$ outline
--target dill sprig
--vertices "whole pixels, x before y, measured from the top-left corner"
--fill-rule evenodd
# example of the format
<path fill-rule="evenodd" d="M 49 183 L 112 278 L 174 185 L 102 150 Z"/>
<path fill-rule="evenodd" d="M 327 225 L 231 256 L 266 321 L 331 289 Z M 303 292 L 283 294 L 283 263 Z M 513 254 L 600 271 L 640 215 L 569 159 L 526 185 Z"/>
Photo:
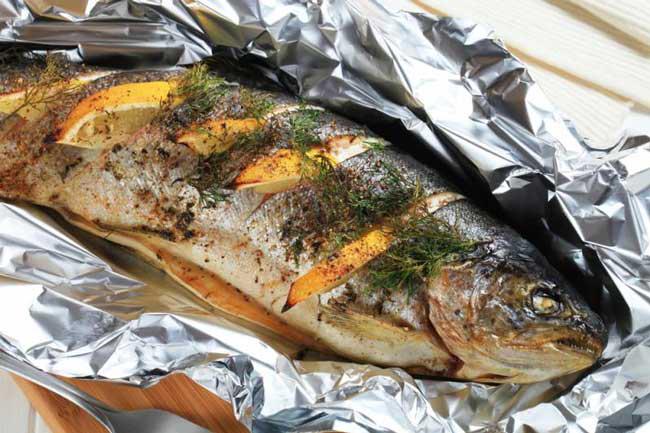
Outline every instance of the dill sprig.
<path fill-rule="evenodd" d="M 300 198 L 308 203 L 289 207 L 297 210 L 282 227 L 283 238 L 289 242 L 289 254 L 295 259 L 306 250 L 305 243 L 310 242 L 312 253 L 329 254 L 348 242 L 355 240 L 371 227 L 393 216 L 399 215 L 421 198 L 422 192 L 418 180 L 407 176 L 395 165 L 386 159 L 371 157 L 363 164 L 352 169 L 336 165 L 322 153 L 309 152 L 322 142 L 318 132 L 323 111 L 304 106 L 289 116 L 291 146 L 302 155 L 301 175 L 304 192 Z M 369 138 L 364 143 L 370 152 L 383 152 L 386 146 L 384 140 Z M 327 246 L 320 252 L 321 245 Z"/>
<path fill-rule="evenodd" d="M 368 268 L 371 289 L 405 290 L 411 296 L 429 279 L 435 276 L 443 265 L 457 260 L 475 249 L 477 243 L 462 239 L 455 227 L 430 214 L 404 221 L 398 226 L 393 227 L 392 234 L 395 239 L 394 244 L 383 255 L 371 262 Z"/>
<path fill-rule="evenodd" d="M 322 111 L 302 106 L 297 112 L 291 115 L 289 121 L 291 130 L 293 147 L 304 155 L 313 146 L 321 142 L 317 133 L 319 117 L 322 115 Z"/>
<path fill-rule="evenodd" d="M 211 114 L 215 108 L 221 106 L 220 102 L 234 88 L 239 88 L 240 100 L 242 107 L 243 115 L 260 119 L 270 112 L 276 106 L 271 99 L 261 93 L 255 93 L 249 89 L 227 81 L 214 73 L 206 63 L 199 63 L 188 69 L 181 75 L 173 92 L 171 92 L 161 111 L 161 120 L 171 131 L 193 124 L 199 123 Z M 198 131 L 210 136 L 214 134 L 208 129 L 199 127 Z"/>
<path fill-rule="evenodd" d="M 199 63 L 186 70 L 180 77 L 174 90 L 170 94 L 161 111 L 161 116 L 166 124 L 179 127 L 202 120 L 217 106 L 219 101 L 228 93 L 229 86 L 223 78 L 212 73 L 206 64 Z M 180 105 L 176 106 L 177 101 L 182 101 Z"/>
<path fill-rule="evenodd" d="M 275 104 L 271 98 L 261 93 L 262 92 L 255 93 L 248 88 L 242 87 L 240 90 L 240 100 L 245 116 L 260 119 L 272 111 L 275 106 Z"/>
<path fill-rule="evenodd" d="M 51 104 L 63 102 L 66 98 L 76 93 L 83 84 L 78 84 L 66 83 L 69 77 L 66 69 L 65 61 L 61 56 L 51 55 L 47 55 L 43 57 L 35 57 L 32 67 L 37 68 L 36 77 L 36 81 L 25 89 L 21 102 L 13 111 L 5 115 L 2 120 L 5 121 L 19 113 L 20 111 L 29 107 L 45 109 Z"/>
<path fill-rule="evenodd" d="M 197 64 L 188 70 L 181 78 L 175 91 L 176 95 L 184 98 L 185 108 L 189 110 L 194 116 L 199 117 L 206 114 L 212 110 L 226 91 L 225 80 L 222 78 L 211 73 L 207 65 L 203 64 Z"/>
<path fill-rule="evenodd" d="M 367 137 L 363 142 L 364 146 L 368 149 L 373 151 L 380 152 L 386 150 L 388 143 L 384 140 L 380 138 L 372 137 Z"/>
<path fill-rule="evenodd" d="M 230 192 L 227 188 L 246 165 L 264 149 L 269 143 L 267 130 L 257 130 L 240 134 L 228 151 L 212 153 L 200 160 L 194 176 L 189 182 L 200 192 L 200 204 L 204 207 L 211 207 L 228 199 Z"/>
<path fill-rule="evenodd" d="M 220 202 L 226 201 L 230 194 L 224 189 L 225 179 L 224 171 L 222 167 L 225 161 L 224 153 L 215 153 L 200 159 L 197 170 L 194 177 L 190 180 L 190 184 L 198 190 L 199 194 L 199 203 L 203 208 L 213 207 Z"/>
<path fill-rule="evenodd" d="M 393 164 L 384 160 L 369 160 L 364 167 L 357 167 L 353 170 L 333 166 L 327 158 L 317 155 L 308 159 L 303 179 L 305 190 L 299 199 L 307 201 L 305 205 L 298 206 L 294 215 L 289 218 L 282 228 L 283 237 L 293 243 L 309 240 L 319 248 L 323 244 L 327 244 L 324 254 L 329 254 L 348 242 L 355 240 L 371 227 L 391 217 L 399 215 L 420 198 L 422 194 L 419 182 L 406 176 Z M 303 251 L 305 246 L 292 245 L 291 251 Z"/>
<path fill-rule="evenodd" d="M 0 48 L 0 66 L 7 66 L 14 67 L 23 66 L 32 67 L 36 66 L 44 69 L 47 55 L 25 51 L 24 48 L 16 46 L 8 46 Z"/>
<path fill-rule="evenodd" d="M 422 196 L 421 185 L 415 180 L 410 179 L 403 175 L 396 166 L 380 159 L 374 166 L 374 170 L 382 177 L 376 184 L 369 187 L 361 186 L 350 190 L 347 197 L 356 222 L 364 226 L 374 223 L 396 212 L 401 211 Z"/>

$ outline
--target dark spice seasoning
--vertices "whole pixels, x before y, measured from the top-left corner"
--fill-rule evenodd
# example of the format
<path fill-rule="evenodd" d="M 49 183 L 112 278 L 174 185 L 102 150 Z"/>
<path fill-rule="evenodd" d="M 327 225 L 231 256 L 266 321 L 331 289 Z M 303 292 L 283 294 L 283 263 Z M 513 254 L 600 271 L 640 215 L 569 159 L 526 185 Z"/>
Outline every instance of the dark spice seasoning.
<path fill-rule="evenodd" d="M 168 241 L 176 241 L 176 237 L 173 231 L 168 229 L 159 229 L 146 226 L 143 225 L 138 228 L 141 232 L 157 235 Z"/>
<path fill-rule="evenodd" d="M 186 231 L 195 218 L 194 212 L 188 210 L 184 211 L 177 215 L 177 220 L 175 226 L 178 230 L 182 231 Z"/>
<path fill-rule="evenodd" d="M 68 164 L 63 168 L 63 172 L 61 174 L 61 181 L 65 181 L 71 171 L 81 163 L 83 162 L 83 158 L 79 157 L 75 159 L 75 160 Z"/>
<path fill-rule="evenodd" d="M 250 117 L 260 119 L 272 111 L 275 106 L 275 104 L 270 96 L 258 91 L 256 92 L 246 87 L 240 87 L 239 92 L 240 104 L 241 104 L 244 117 Z"/>

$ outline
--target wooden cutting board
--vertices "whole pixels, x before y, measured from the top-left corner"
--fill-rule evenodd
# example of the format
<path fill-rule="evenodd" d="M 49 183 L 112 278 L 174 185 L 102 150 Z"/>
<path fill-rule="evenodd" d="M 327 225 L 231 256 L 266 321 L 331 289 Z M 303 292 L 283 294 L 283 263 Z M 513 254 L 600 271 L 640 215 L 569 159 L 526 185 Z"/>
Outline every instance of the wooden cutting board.
<path fill-rule="evenodd" d="M 236 420 L 232 412 L 231 405 L 195 383 L 184 375 L 176 374 L 163 379 L 157 386 L 146 389 L 141 389 L 129 386 L 79 380 L 64 379 L 68 382 L 89 394 L 113 407 L 120 409 L 140 409 L 155 408 L 170 411 L 182 416 L 217 433 L 244 433 L 249 431 Z M 21 378 L 12 376 L 16 382 L 48 425 L 53 433 L 105 433 L 105 429 L 89 415 L 72 403 L 45 389 Z"/>

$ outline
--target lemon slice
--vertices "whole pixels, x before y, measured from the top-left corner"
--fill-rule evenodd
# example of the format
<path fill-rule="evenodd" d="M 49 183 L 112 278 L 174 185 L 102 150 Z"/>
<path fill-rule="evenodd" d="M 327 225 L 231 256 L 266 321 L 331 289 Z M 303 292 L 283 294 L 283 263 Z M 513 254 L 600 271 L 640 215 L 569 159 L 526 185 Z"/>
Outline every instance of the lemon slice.
<path fill-rule="evenodd" d="M 189 128 L 182 130 L 177 134 L 176 141 L 187 145 L 198 153 L 204 156 L 225 151 L 229 149 L 239 136 L 252 132 L 262 127 L 273 117 L 306 109 L 324 111 L 324 108 L 313 106 L 292 105 L 282 105 L 275 108 L 270 112 L 259 118 L 254 117 L 239 119 L 213 119 L 200 123 L 192 124 Z"/>
<path fill-rule="evenodd" d="M 250 133 L 264 125 L 264 120 L 253 118 L 245 118 L 241 119 L 219 119 L 211 120 L 182 131 L 176 136 L 176 141 L 187 145 L 199 154 L 206 156 L 216 152 L 222 152 L 231 147 L 238 138 L 244 134 Z"/>
<path fill-rule="evenodd" d="M 233 183 L 233 186 L 238 190 L 252 188 L 259 193 L 276 193 L 289 189 L 299 181 L 301 177 L 303 158 L 299 152 L 288 149 L 281 149 L 270 155 L 263 157 L 242 170 Z"/>
<path fill-rule="evenodd" d="M 304 158 L 297 150 L 282 149 L 274 153 L 259 159 L 242 170 L 233 183 L 234 187 L 238 190 L 251 188 L 258 193 L 275 193 L 285 191 L 289 189 L 299 182 L 302 176 Z M 315 147 L 306 152 L 306 157 L 313 158 L 319 156 L 328 159 L 332 165 L 336 165 L 348 159 L 367 151 L 375 139 L 362 136 L 341 135 L 329 138 L 324 146 Z"/>
<path fill-rule="evenodd" d="M 22 103 L 24 99 L 25 91 L 17 91 L 15 92 L 7 93 L 0 95 L 0 113 L 5 114 L 9 114 L 15 111 L 19 108 Z"/>
<path fill-rule="evenodd" d="M 313 295 L 327 292 L 345 282 L 356 272 L 369 262 L 387 250 L 391 245 L 393 237 L 388 230 L 375 229 L 349 244 L 343 246 L 341 250 L 316 265 L 305 274 L 299 277 L 291 286 L 283 312 Z"/>
<path fill-rule="evenodd" d="M 59 92 L 76 87 L 84 85 L 101 77 L 111 74 L 111 71 L 99 71 L 91 73 L 84 74 L 47 89 L 35 89 L 39 93 L 33 97 L 37 102 L 30 103 L 26 100 L 29 91 L 35 88 L 20 90 L 0 95 L 0 113 L 5 114 L 10 114 L 14 113 L 28 121 L 37 120 L 47 112 L 49 103 L 42 101 L 54 96 Z"/>
<path fill-rule="evenodd" d="M 119 85 L 97 92 L 87 97 L 78 103 L 58 129 L 55 136 L 58 143 L 74 145 L 81 147 L 96 148 L 109 147 L 126 138 L 151 121 L 160 110 L 175 86 L 173 81 L 152 81 Z"/>

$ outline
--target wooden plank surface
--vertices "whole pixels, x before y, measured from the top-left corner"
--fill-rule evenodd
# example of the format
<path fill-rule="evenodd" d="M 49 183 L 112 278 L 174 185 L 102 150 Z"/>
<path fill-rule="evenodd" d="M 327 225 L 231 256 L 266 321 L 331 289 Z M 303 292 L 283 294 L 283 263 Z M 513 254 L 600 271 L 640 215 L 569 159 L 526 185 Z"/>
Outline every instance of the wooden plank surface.
<path fill-rule="evenodd" d="M 650 47 L 628 36 L 614 25 L 609 25 L 570 2 L 563 0 L 517 0 L 509 1 L 461 0 L 413 0 L 424 9 L 444 15 L 461 16 L 490 25 L 515 54 L 520 54 L 526 60 L 572 76 L 574 80 L 588 84 L 596 91 L 609 93 L 621 99 L 650 104 L 650 75 L 648 71 Z M 615 0 L 600 0 L 613 4 Z"/>
<path fill-rule="evenodd" d="M 145 389 L 94 381 L 66 380 L 86 392 L 118 409 L 131 410 L 155 408 L 171 411 L 184 417 L 217 433 L 245 433 L 247 429 L 235 419 L 230 405 L 205 389 L 196 384 L 184 375 L 178 374 L 169 376 L 153 387 Z M 66 400 L 35 384 L 14 376 L 15 381 L 50 428 L 53 433 L 104 433 L 104 429 L 86 413 Z M 17 425 L 13 430 L 6 430 L 6 433 L 14 433 L 31 432 L 21 425 Z M 22 415 L 16 419 L 23 419 Z"/>
<path fill-rule="evenodd" d="M 491 26 L 514 53 L 528 64 L 534 77 L 554 104 L 576 122 L 580 132 L 591 139 L 595 145 L 604 146 L 612 143 L 622 122 L 634 103 L 650 108 L 650 16 L 650 2 L 638 0 L 452 0 L 402 0 L 401 4 L 416 5 L 423 10 L 438 14 L 465 17 Z M 164 380 L 159 386 L 146 390 L 140 390 L 123 386 L 75 381 L 81 388 L 100 399 L 124 409 L 154 407 L 172 410 L 218 432 L 242 432 L 247 431 L 232 416 L 230 406 L 183 376 L 175 376 Z M 98 426 L 71 405 L 37 386 L 21 380 L 16 381 L 32 402 L 32 407 L 5 373 L 0 372 L 0 433 L 48 433 L 43 418 L 50 426 L 53 433 L 94 433 Z M 36 416 L 34 407 L 43 417 Z"/>
<path fill-rule="evenodd" d="M 510 50 L 528 65 L 533 76 L 555 106 L 575 121 L 579 131 L 598 147 L 611 145 L 624 119 L 634 104 L 650 109 L 650 73 L 650 44 L 647 39 L 650 34 L 650 2 L 630 0 L 411 0 L 421 10 L 440 15 L 463 17 L 485 24 L 494 29 Z M 597 2 L 598 8 L 591 8 Z"/>

